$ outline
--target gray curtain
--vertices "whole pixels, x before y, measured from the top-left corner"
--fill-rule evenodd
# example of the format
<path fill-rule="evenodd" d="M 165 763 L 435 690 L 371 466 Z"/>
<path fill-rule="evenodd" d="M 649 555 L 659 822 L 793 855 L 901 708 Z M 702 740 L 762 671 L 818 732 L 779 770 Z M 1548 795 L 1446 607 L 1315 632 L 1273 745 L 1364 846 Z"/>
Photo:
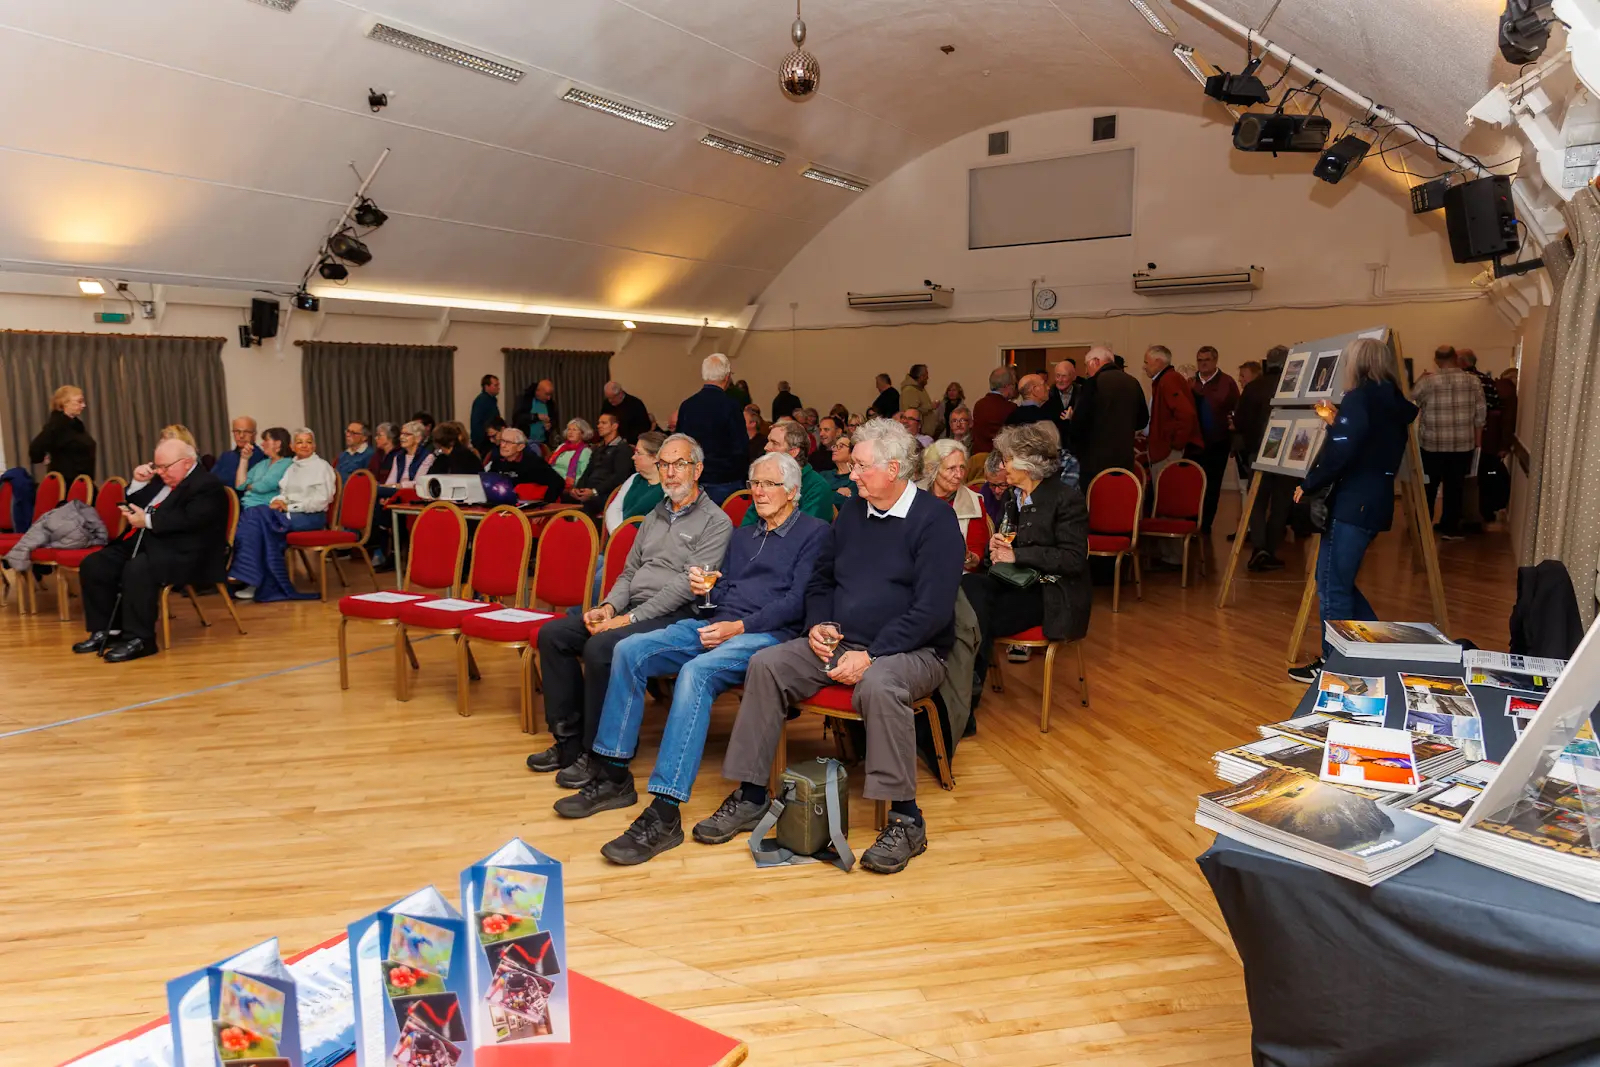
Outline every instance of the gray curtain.
<path fill-rule="evenodd" d="M 1600 316 L 1600 193 L 1585 185 L 1563 209 L 1568 225 L 1568 238 L 1551 243 L 1543 252 L 1557 294 L 1546 320 L 1531 427 L 1529 478 L 1530 497 L 1521 541 L 1523 566 L 1554 558 L 1565 564 L 1571 576 L 1585 627 L 1595 620 L 1596 570 L 1600 560 Z"/>
<path fill-rule="evenodd" d="M 300 341 L 304 395 L 308 424 L 317 437 L 319 454 L 332 461 L 344 446 L 343 430 L 350 421 L 362 421 L 371 426 L 383 421 L 402 423 L 419 411 L 430 413 L 438 423 L 455 418 L 453 370 L 455 346 L 437 346 Z"/>
<path fill-rule="evenodd" d="M 556 412 L 563 423 L 573 418 L 581 418 L 594 426 L 604 401 L 603 388 L 608 378 L 611 352 L 505 348 L 505 413 L 509 423 L 513 420 L 516 405 L 524 392 L 545 378 L 553 383 Z M 559 441 L 564 426 L 556 426 L 554 436 Z"/>
<path fill-rule="evenodd" d="M 195 436 L 199 452 L 214 455 L 229 446 L 226 386 L 220 356 L 224 338 L 0 331 L 0 415 L 3 419 L 7 463 L 28 467 L 28 444 L 48 418 L 52 393 L 61 385 L 76 385 L 84 391 L 87 404 L 82 420 L 97 444 L 97 482 L 115 474 L 128 478 L 133 467 L 150 459 L 162 427 L 175 423 L 187 426 Z"/>

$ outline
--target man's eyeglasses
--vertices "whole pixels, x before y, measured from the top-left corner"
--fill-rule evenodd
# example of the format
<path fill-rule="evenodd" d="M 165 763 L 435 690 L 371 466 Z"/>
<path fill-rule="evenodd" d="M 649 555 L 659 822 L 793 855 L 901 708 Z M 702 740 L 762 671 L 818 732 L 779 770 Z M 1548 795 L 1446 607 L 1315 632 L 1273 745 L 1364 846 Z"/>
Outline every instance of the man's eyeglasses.
<path fill-rule="evenodd" d="M 153 471 L 159 474 L 186 461 L 181 459 L 180 460 L 165 464 L 152 463 L 150 466 Z"/>
<path fill-rule="evenodd" d="M 674 461 L 657 461 L 656 466 L 659 471 L 663 473 L 678 472 L 684 472 L 690 469 L 695 465 L 694 461 L 681 459 Z"/>
<path fill-rule="evenodd" d="M 233 437 L 242 437 L 248 439 L 253 439 L 255 435 L 255 432 L 251 430 L 245 430 L 235 429 L 231 431 Z"/>
<path fill-rule="evenodd" d="M 362 437 L 366 436 L 363 431 L 356 429 L 347 429 L 344 434 L 348 437 Z"/>
<path fill-rule="evenodd" d="M 876 463 L 864 463 L 860 461 L 852 461 L 851 466 L 852 472 L 863 472 L 878 466 Z"/>
<path fill-rule="evenodd" d="M 747 482 L 748 488 L 753 491 L 759 489 L 767 491 L 772 491 L 785 488 L 785 483 L 780 481 L 760 480 L 752 480 Z"/>

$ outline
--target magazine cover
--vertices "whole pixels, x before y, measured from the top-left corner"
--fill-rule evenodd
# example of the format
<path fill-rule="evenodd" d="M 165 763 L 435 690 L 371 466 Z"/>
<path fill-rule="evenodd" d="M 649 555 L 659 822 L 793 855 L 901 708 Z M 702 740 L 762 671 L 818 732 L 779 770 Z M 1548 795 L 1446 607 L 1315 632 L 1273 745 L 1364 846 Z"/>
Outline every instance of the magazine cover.
<path fill-rule="evenodd" d="M 1476 827 L 1516 840 L 1534 844 L 1561 855 L 1600 863 L 1600 788 L 1580 785 L 1572 779 L 1578 775 L 1568 760 L 1558 762 L 1533 797 L 1521 800 L 1480 820 Z M 1595 778 L 1591 770 L 1585 780 Z"/>
<path fill-rule="evenodd" d="M 1202 798 L 1261 826 L 1363 859 L 1385 852 L 1428 834 L 1431 828 L 1424 821 L 1400 812 L 1389 812 L 1371 798 L 1333 784 L 1306 779 L 1285 771 L 1269 771 L 1230 789 L 1205 794 Z"/>
<path fill-rule="evenodd" d="M 1468 684 L 1531 692 L 1542 695 L 1548 692 L 1566 665 L 1566 661 L 1557 659 L 1545 659 L 1479 650 L 1467 650 L 1462 658 Z"/>
<path fill-rule="evenodd" d="M 167 984 L 174 1067 L 230 1067 L 306 1067 L 301 1051 L 295 980 L 283 964 L 275 938 L 228 959 L 183 976 Z"/>
<path fill-rule="evenodd" d="M 1380 622 L 1349 620 L 1333 620 L 1325 624 L 1334 635 L 1346 642 L 1357 644 L 1397 644 L 1446 645 L 1451 643 L 1433 625 L 1422 623 Z"/>
<path fill-rule="evenodd" d="M 1314 711 L 1327 715 L 1344 716 L 1376 725 L 1381 725 L 1386 713 L 1387 701 L 1385 694 L 1385 678 L 1342 674 L 1324 670 L 1319 677 L 1319 689 Z"/>
<path fill-rule="evenodd" d="M 1479 795 L 1498 769 L 1494 763 L 1479 762 L 1439 779 L 1437 784 L 1442 788 L 1410 804 L 1405 810 L 1451 825 L 1459 825 Z"/>
<path fill-rule="evenodd" d="M 491 1045 L 571 1042 L 564 915 L 564 895 L 561 864 L 515 838 L 500 849 L 461 872 L 461 890 L 464 913 L 472 919 L 475 937 L 465 950 L 470 963 L 472 1005 L 470 1043 L 476 1048 Z"/>
<path fill-rule="evenodd" d="M 1459 678 L 1401 673 L 1400 680 L 1406 699 L 1405 728 L 1421 736 L 1452 739 L 1470 761 L 1476 762 L 1484 758 L 1482 726 L 1475 701 L 1463 681 Z"/>
<path fill-rule="evenodd" d="M 1290 737 L 1280 736 L 1265 739 L 1228 750 L 1223 754 L 1244 760 L 1257 765 L 1262 769 L 1281 769 L 1316 778 L 1320 773 L 1323 751 L 1321 746 L 1307 743 Z"/>
<path fill-rule="evenodd" d="M 473 1046 L 467 1039 L 470 1008 L 467 925 L 460 913 L 432 885 L 348 926 L 348 945 L 354 977 L 357 1030 L 358 1067 L 472 1067 Z"/>
<path fill-rule="evenodd" d="M 1411 736 L 1407 731 L 1347 723 L 1335 722 L 1329 728 L 1321 775 L 1323 781 L 1359 785 L 1399 792 L 1416 792 L 1420 785 L 1420 778 L 1416 769 Z"/>

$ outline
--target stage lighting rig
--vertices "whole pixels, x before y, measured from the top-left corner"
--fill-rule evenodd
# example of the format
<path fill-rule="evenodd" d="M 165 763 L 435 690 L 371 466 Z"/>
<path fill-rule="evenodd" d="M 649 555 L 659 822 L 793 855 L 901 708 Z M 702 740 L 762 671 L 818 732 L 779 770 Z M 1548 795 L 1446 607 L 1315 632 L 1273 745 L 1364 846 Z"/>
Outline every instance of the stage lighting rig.
<path fill-rule="evenodd" d="M 1344 134 L 1323 152 L 1313 170 L 1314 176 L 1330 184 L 1337 184 L 1364 159 L 1371 147 L 1371 143 L 1353 134 Z"/>
<path fill-rule="evenodd" d="M 364 266 L 372 260 L 372 254 L 367 246 L 347 230 L 343 230 L 328 238 L 327 250 L 330 254 L 355 266 Z"/>
<path fill-rule="evenodd" d="M 1234 147 L 1241 151 L 1258 152 L 1321 152 L 1331 131 L 1331 122 L 1325 116 L 1277 112 L 1268 113 L 1250 112 L 1241 116 L 1234 126 Z"/>
<path fill-rule="evenodd" d="M 1206 78 L 1204 89 L 1206 95 L 1226 104 L 1246 107 L 1269 103 L 1270 93 L 1256 74 L 1261 64 L 1260 57 L 1250 60 L 1240 74 L 1220 72 Z"/>
<path fill-rule="evenodd" d="M 370 199 L 363 197 L 353 213 L 352 217 L 357 226 L 366 229 L 374 229 L 380 227 L 386 223 L 388 216 Z"/>
<path fill-rule="evenodd" d="M 1507 0 L 1506 9 L 1499 21 L 1498 37 L 1500 52 L 1507 62 L 1520 66 L 1533 62 L 1541 57 L 1548 43 L 1550 25 L 1555 19 L 1552 14 L 1550 0 Z"/>
<path fill-rule="evenodd" d="M 316 269 L 324 280 L 335 282 L 345 281 L 349 275 L 348 268 L 330 257 L 324 257 Z"/>

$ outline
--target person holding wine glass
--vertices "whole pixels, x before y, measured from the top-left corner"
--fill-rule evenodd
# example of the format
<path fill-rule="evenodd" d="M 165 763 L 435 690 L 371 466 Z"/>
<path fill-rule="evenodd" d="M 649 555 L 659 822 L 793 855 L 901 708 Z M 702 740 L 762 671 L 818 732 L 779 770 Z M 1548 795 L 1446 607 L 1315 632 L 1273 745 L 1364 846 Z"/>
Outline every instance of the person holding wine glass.
<path fill-rule="evenodd" d="M 749 662 L 743 697 L 723 765 L 723 776 L 740 784 L 716 812 L 693 829 L 697 841 L 720 844 L 753 827 L 767 808 L 767 788 L 778 739 L 792 703 L 809 699 L 826 685 L 853 686 L 852 706 L 862 717 L 866 735 L 864 796 L 891 803 L 886 827 L 860 860 L 865 868 L 881 873 L 899 872 L 928 847 L 925 821 L 916 800 L 917 758 L 914 703 L 932 693 L 946 678 L 945 659 L 955 645 L 954 613 L 965 547 L 953 509 L 913 483 L 918 449 L 905 427 L 888 419 L 872 419 L 855 434 L 852 475 L 859 496 L 843 501 L 834 523 L 831 550 L 823 552 L 806 593 L 805 634 L 755 653 Z"/>
<path fill-rule="evenodd" d="M 1049 640 L 1079 640 L 1087 631 L 1092 594 L 1087 555 L 1088 511 L 1081 493 L 1058 478 L 1060 448 L 1059 435 L 1053 422 L 1043 421 L 1005 428 L 996 436 L 994 454 L 1000 455 L 1011 491 L 995 533 L 987 545 L 987 567 L 962 578 L 962 587 L 977 616 L 981 635 L 974 662 L 973 707 L 978 705 L 995 641 L 1040 625 Z"/>
<path fill-rule="evenodd" d="M 677 673 L 672 702 L 649 786 L 652 800 L 623 834 L 601 848 L 604 858 L 622 865 L 639 864 L 684 841 L 679 805 L 688 800 L 702 756 L 714 698 L 743 680 L 748 662 L 756 652 L 797 636 L 804 618 L 806 588 L 817 561 L 831 539 L 830 525 L 798 509 L 803 475 L 797 460 L 786 453 L 768 453 L 749 466 L 748 485 L 759 523 L 734 530 L 720 571 L 708 570 L 697 561 L 689 567 L 691 592 L 706 599 L 696 605 L 696 615 L 654 632 L 628 637 L 617 645 L 600 721 L 589 755 L 595 774 L 576 794 L 556 801 L 555 810 L 566 817 L 582 818 L 610 807 L 630 806 L 638 801 L 628 764 L 637 749 L 648 679 Z"/>

